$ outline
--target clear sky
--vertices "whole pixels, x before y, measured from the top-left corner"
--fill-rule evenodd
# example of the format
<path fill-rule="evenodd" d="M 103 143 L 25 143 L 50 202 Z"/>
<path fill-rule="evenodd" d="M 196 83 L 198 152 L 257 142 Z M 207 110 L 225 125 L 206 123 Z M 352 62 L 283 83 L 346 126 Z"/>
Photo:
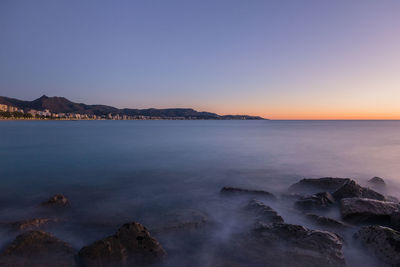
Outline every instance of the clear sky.
<path fill-rule="evenodd" d="M 225 114 L 242 114 L 259 115 L 274 119 L 400 119 L 400 0 L 337 0 L 333 1 L 311 0 L 237 0 L 167 0 L 123 1 L 25 0 L 0 0 L 0 95 L 30 100 L 45 94 L 49 96 L 65 96 L 73 101 L 91 104 L 107 104 L 119 107 L 144 108 L 187 107 Z"/>

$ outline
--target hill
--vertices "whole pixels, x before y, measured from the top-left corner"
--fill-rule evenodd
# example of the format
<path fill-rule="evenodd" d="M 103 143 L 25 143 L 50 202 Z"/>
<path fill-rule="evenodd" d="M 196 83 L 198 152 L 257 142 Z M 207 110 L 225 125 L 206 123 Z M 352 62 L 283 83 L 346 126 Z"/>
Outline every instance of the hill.
<path fill-rule="evenodd" d="M 262 120 L 263 118 L 257 116 L 239 115 L 226 115 L 222 116 L 214 113 L 206 112 L 199 112 L 193 109 L 187 108 L 179 108 L 157 109 L 152 108 L 148 109 L 128 109 L 130 108 L 119 109 L 111 106 L 103 105 L 89 105 L 81 103 L 75 103 L 63 97 L 49 97 L 44 95 L 39 98 L 32 101 L 27 101 L 0 96 L 0 104 L 17 107 L 17 108 L 27 110 L 32 109 L 41 111 L 47 109 L 54 113 L 75 113 L 100 116 L 106 115 L 108 114 L 134 116 L 143 116 L 165 118 L 205 119 L 228 120 L 238 119 L 243 120 Z"/>

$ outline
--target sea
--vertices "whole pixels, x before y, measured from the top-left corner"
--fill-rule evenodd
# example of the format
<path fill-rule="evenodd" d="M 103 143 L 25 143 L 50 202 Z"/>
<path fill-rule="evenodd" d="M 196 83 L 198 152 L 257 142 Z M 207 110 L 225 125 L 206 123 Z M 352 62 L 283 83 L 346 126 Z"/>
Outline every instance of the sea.
<path fill-rule="evenodd" d="M 70 201 L 71 207 L 57 216 L 61 218 L 60 222 L 50 226 L 49 231 L 78 250 L 82 247 L 114 233 L 122 224 L 134 221 L 141 223 L 158 239 L 169 255 L 164 266 L 213 266 L 218 256 L 217 249 L 229 241 L 233 232 L 240 228 L 241 222 L 234 214 L 244 204 L 235 197 L 221 196 L 220 189 L 225 186 L 229 186 L 270 191 L 277 195 L 285 193 L 288 187 L 302 178 L 335 177 L 351 177 L 364 186 L 368 184 L 367 180 L 375 176 L 383 177 L 387 184 L 384 194 L 400 198 L 400 121 L 290 121 L 268 120 L 242 121 L 185 120 L 181 121 L 154 120 L 148 121 L 0 121 L 0 224 L 47 216 L 55 216 L 42 210 L 40 203 L 57 193 L 63 193 Z M 290 207 L 270 203 L 288 223 L 301 224 L 315 229 Z M 365 260 L 367 256 L 349 247 L 346 253 L 346 260 L 350 266 L 377 266 L 373 261 Z M 193 221 L 200 220 L 196 228 L 183 233 L 168 233 L 169 226 Z M 15 239 L 16 233 L 0 227 L 0 249 Z"/>

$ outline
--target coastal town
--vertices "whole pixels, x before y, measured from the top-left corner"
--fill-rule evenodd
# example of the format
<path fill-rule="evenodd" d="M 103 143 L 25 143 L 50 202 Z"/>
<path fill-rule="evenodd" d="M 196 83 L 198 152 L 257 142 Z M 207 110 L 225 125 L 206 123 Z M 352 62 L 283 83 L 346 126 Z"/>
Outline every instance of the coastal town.
<path fill-rule="evenodd" d="M 173 120 L 186 119 L 182 117 L 165 117 L 141 116 L 132 116 L 116 114 L 109 113 L 105 115 L 86 114 L 74 113 L 54 113 L 47 109 L 41 110 L 29 109 L 27 108 L 23 109 L 13 106 L 8 105 L 0 104 L 0 119 L 5 120 L 14 120 L 18 119 L 29 120 L 146 120 L 169 119 Z"/>

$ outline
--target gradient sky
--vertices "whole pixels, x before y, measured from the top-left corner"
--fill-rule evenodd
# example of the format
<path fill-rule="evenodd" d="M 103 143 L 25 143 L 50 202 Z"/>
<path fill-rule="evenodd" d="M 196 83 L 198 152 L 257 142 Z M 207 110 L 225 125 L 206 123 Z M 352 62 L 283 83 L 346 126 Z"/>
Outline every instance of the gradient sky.
<path fill-rule="evenodd" d="M 337 0 L 333 1 L 309 0 L 263 0 L 209 0 L 110 1 L 0 0 L 0 95 L 30 100 L 45 94 L 49 96 L 65 96 L 73 101 L 91 104 L 107 104 L 119 107 L 144 108 L 187 107 L 225 114 L 244 114 L 259 115 L 274 119 L 400 119 L 400 0 Z"/>

